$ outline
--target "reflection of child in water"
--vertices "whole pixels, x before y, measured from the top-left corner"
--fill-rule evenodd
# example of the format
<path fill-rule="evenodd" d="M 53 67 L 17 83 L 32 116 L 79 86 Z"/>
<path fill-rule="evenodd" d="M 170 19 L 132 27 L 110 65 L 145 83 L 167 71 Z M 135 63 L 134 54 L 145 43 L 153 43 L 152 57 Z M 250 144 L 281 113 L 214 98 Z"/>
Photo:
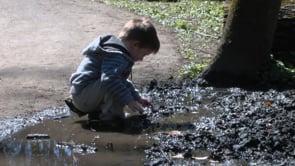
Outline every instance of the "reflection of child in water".
<path fill-rule="evenodd" d="M 133 85 L 128 79 L 132 69 L 134 62 L 143 60 L 144 57 L 150 54 L 154 54 L 158 52 L 160 45 L 156 30 L 150 20 L 143 18 L 139 19 L 133 19 L 127 22 L 124 26 L 118 37 L 111 35 L 100 36 L 88 45 L 81 53 L 85 56 L 75 73 L 72 74 L 70 79 L 71 87 L 70 92 L 72 96 L 72 105 L 80 111 L 80 114 L 88 114 L 90 120 L 93 119 L 106 121 L 126 118 L 123 109 L 126 105 L 133 111 L 137 111 L 141 114 L 145 110 L 140 106 L 148 106 L 152 103 L 148 99 L 141 97 Z"/>

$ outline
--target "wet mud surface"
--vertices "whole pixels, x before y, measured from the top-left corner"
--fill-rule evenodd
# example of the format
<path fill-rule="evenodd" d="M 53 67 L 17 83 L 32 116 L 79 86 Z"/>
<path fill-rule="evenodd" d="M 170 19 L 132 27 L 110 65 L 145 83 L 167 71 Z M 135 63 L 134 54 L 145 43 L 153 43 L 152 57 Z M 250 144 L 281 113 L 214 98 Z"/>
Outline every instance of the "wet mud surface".
<path fill-rule="evenodd" d="M 167 132 L 161 131 L 153 137 L 158 142 L 145 151 L 150 165 L 161 165 L 165 164 L 174 165 L 195 165 L 201 161 L 206 164 L 229 165 L 262 165 L 295 165 L 295 114 L 295 90 L 278 91 L 274 90 L 260 91 L 248 91 L 238 88 L 221 89 L 206 87 L 208 88 L 202 88 L 191 82 L 184 82 L 169 84 L 165 83 L 151 88 L 148 93 L 152 98 L 157 100 L 162 99 L 158 105 L 158 112 L 150 115 L 156 119 L 162 120 L 165 122 L 167 118 L 172 117 L 176 120 L 185 115 L 189 117 L 185 122 L 191 123 L 182 129 L 183 122 L 174 121 L 173 128 Z M 200 114 L 196 119 L 192 119 L 196 114 Z"/>
<path fill-rule="evenodd" d="M 176 81 L 172 79 L 164 82 L 153 81 L 148 85 L 142 88 L 142 93 L 153 101 L 153 107 L 147 108 L 144 116 L 131 116 L 126 121 L 122 130 L 93 130 L 87 124 L 87 117 L 79 118 L 75 115 L 70 113 L 66 106 L 49 109 L 36 114 L 26 115 L 0 121 L 1 129 L 0 159 L 2 163 L 13 165 L 19 165 L 19 163 L 42 163 L 42 165 L 89 165 L 97 163 L 108 165 L 231 165 L 295 165 L 295 115 L 295 90 L 279 91 L 275 90 L 259 91 L 249 91 L 238 88 L 221 89 L 209 87 L 201 87 L 190 81 Z"/>

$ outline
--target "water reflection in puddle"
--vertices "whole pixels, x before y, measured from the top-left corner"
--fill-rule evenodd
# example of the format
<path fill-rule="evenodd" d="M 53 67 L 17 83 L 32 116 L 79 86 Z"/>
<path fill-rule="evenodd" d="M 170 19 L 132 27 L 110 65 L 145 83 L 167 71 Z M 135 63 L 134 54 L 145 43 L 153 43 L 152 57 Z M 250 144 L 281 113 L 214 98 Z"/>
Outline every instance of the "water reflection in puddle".
<path fill-rule="evenodd" d="M 65 116 L 56 116 L 60 114 L 56 114 L 48 119 L 44 118 L 45 116 L 38 116 L 43 120 L 26 127 L 22 124 L 25 128 L 19 129 L 16 133 L 9 135 L 0 142 L 0 165 L 18 166 L 19 165 L 91 165 L 143 165 L 144 161 L 144 150 L 149 144 L 148 134 L 130 134 L 108 131 L 110 132 L 98 132 L 84 129 L 82 125 L 86 122 L 87 118 L 79 118 L 74 115 L 69 117 Z M 16 121 L 9 121 L 19 124 L 20 120 Z M 1 130 L 6 130 L 2 128 Z"/>
<path fill-rule="evenodd" d="M 67 148 L 62 149 L 58 148 L 56 141 L 48 140 L 21 140 L 13 138 L 12 140 L 7 140 L 3 142 L 5 144 L 2 150 L 4 154 L 1 157 L 1 165 L 8 165 L 12 166 L 23 165 L 77 165 L 78 163 L 74 154 L 71 149 Z"/>

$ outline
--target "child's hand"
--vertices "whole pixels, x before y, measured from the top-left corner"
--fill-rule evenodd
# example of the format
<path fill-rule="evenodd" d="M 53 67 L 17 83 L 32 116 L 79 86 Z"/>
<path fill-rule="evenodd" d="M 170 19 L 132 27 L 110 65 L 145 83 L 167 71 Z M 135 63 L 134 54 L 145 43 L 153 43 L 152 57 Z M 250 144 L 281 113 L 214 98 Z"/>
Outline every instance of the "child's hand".
<path fill-rule="evenodd" d="M 146 106 L 150 106 L 152 104 L 150 100 L 146 98 L 143 98 L 143 97 L 137 101 L 143 106 L 146 107 Z"/>
<path fill-rule="evenodd" d="M 138 113 L 143 114 L 144 110 L 141 106 L 142 105 L 139 105 L 137 101 L 131 101 L 128 105 L 128 106 L 131 110 L 135 112 L 140 112 Z"/>

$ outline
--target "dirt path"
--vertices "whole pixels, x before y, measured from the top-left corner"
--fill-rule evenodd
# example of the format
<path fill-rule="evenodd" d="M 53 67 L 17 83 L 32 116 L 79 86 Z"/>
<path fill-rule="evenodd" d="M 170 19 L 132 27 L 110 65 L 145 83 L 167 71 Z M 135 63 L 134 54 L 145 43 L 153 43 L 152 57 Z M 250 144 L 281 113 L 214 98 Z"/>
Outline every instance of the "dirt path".
<path fill-rule="evenodd" d="M 70 75 L 76 68 L 82 58 L 79 53 L 86 45 L 98 35 L 102 34 L 111 33 L 116 35 L 126 21 L 137 16 L 123 9 L 119 9 L 89 0 L 28 0 L 24 1 L 12 0 L 0 0 L 0 59 L 0 117 L 12 116 L 29 112 L 42 110 L 46 108 L 53 107 L 63 104 L 63 98 L 68 95 L 69 86 L 68 81 Z M 174 42 L 174 36 L 163 31 L 161 26 L 156 24 L 161 42 L 161 51 L 155 56 L 151 56 L 145 59 L 145 62 L 134 65 L 133 80 L 136 84 L 153 79 L 166 79 L 169 75 L 180 63 L 178 56 L 176 54 L 176 45 Z"/>

